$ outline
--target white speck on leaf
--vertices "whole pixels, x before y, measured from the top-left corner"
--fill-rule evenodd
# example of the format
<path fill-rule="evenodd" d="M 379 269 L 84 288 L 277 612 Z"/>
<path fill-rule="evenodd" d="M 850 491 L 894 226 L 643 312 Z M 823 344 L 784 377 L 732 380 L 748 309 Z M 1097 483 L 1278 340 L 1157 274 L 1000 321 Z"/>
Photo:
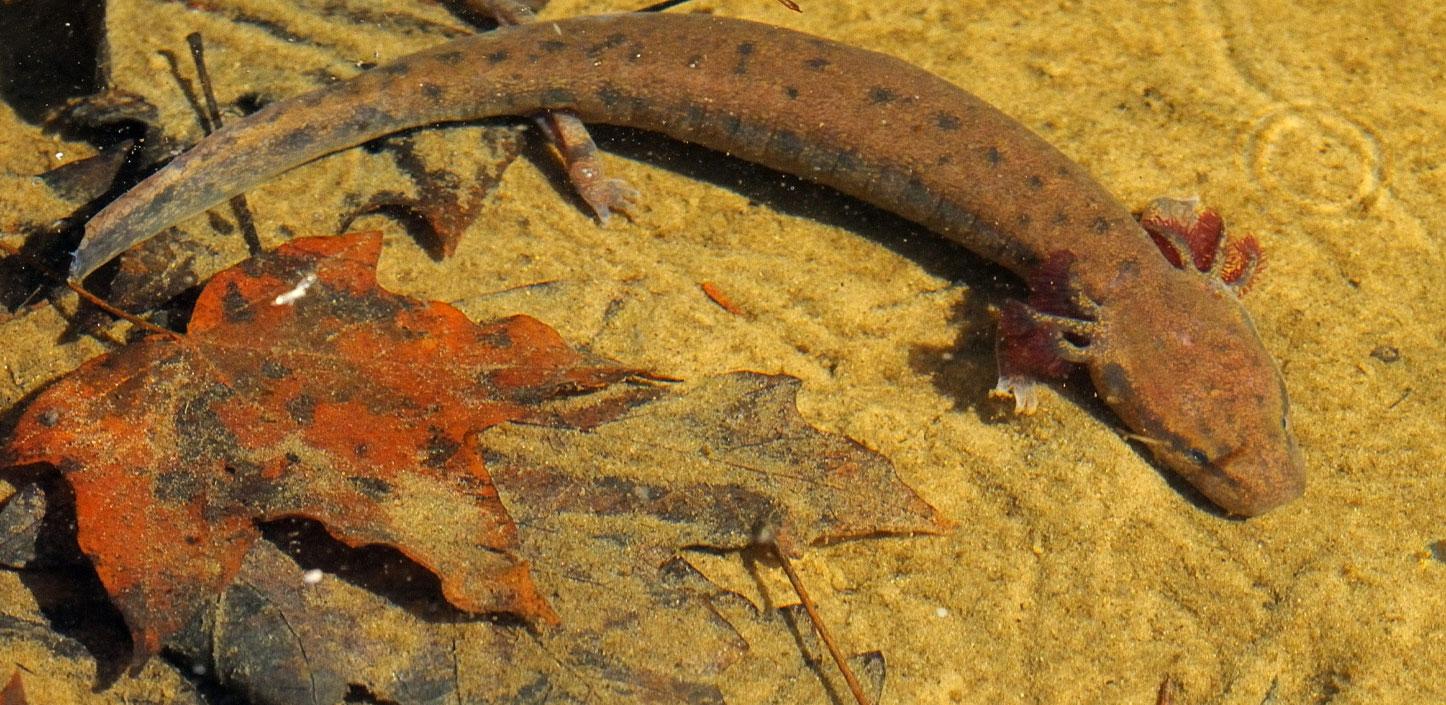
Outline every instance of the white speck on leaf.
<path fill-rule="evenodd" d="M 309 273 L 299 281 L 295 287 L 288 291 L 278 295 L 273 299 L 273 304 L 279 306 L 291 304 L 305 295 L 310 287 L 317 281 L 317 276 L 313 273 Z"/>

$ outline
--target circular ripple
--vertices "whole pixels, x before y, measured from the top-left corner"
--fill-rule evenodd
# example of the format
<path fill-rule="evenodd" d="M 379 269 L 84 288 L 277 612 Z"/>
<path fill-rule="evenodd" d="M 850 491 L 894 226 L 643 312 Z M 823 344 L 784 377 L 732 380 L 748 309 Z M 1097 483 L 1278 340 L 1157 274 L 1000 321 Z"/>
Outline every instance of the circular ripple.
<path fill-rule="evenodd" d="M 1251 132 L 1248 157 L 1254 177 L 1265 189 L 1311 210 L 1324 213 L 1342 212 L 1374 199 L 1383 181 L 1384 166 L 1379 143 L 1370 130 L 1346 117 L 1319 106 L 1297 104 L 1278 107 L 1257 120 Z"/>

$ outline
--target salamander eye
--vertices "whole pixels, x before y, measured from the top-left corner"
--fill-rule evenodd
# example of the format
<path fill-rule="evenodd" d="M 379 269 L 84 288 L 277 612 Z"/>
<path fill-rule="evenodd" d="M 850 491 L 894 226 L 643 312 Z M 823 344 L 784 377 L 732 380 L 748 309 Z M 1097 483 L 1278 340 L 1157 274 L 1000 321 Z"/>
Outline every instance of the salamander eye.
<path fill-rule="evenodd" d="M 1203 466 L 1209 463 L 1209 458 L 1203 451 L 1191 448 L 1186 450 L 1185 454 L 1192 464 Z"/>

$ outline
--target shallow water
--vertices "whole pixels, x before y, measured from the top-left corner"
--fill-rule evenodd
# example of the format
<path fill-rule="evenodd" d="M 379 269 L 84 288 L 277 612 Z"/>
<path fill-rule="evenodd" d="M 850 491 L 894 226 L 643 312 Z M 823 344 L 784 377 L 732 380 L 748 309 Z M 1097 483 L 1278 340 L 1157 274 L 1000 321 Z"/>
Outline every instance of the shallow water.
<path fill-rule="evenodd" d="M 602 131 L 612 168 L 646 195 L 636 218 L 599 227 L 566 196 L 541 148 L 511 164 L 453 257 L 437 262 L 393 219 L 369 215 L 349 225 L 386 231 L 381 280 L 395 291 L 453 302 L 475 319 L 529 312 L 595 352 L 686 381 L 737 369 L 788 373 L 804 380 L 799 406 L 813 425 L 846 434 L 891 458 L 903 479 L 960 527 L 946 536 L 864 540 L 808 550 L 800 563 L 824 612 L 853 652 L 881 651 L 887 663 L 883 703 L 1149 703 L 1166 673 L 1179 681 L 1178 703 L 1446 703 L 1446 490 L 1440 434 L 1446 277 L 1443 249 L 1442 39 L 1429 16 L 1406 20 L 1395 1 L 1322 9 L 1300 4 L 1215 0 L 1172 6 L 1131 3 L 809 2 L 798 15 L 764 0 L 733 0 L 692 6 L 780 24 L 907 58 L 975 92 L 1042 134 L 1136 209 L 1157 195 L 1198 195 L 1264 244 L 1269 262 L 1245 302 L 1284 370 L 1311 482 L 1302 500 L 1249 522 L 1221 519 L 1128 442 L 1083 385 L 1047 393 L 1039 416 L 1012 419 L 984 397 L 994 378 L 989 306 L 1014 292 L 1007 275 L 895 219 L 791 180 L 636 132 Z M 153 104 L 167 137 L 183 145 L 201 133 L 159 50 L 185 58 L 184 35 L 201 30 L 221 106 L 286 96 L 469 30 L 432 3 L 122 2 L 108 4 L 109 78 Z M 34 702 L 197 701 L 186 670 L 158 660 L 95 694 L 90 652 L 52 662 L 53 638 L 15 624 L 49 625 L 17 571 L 0 575 L 0 678 L 16 660 Z M 411 188 L 388 154 L 356 148 L 296 170 L 249 194 L 263 245 L 331 231 L 371 192 Z M 6 237 L 77 208 L 32 177 L 92 152 L 84 143 L 62 141 L 0 107 L 0 230 Z M 59 296 L 0 321 L 0 400 L 6 407 L 105 347 L 93 338 L 62 339 L 74 298 Z M 729 702 L 830 702 L 787 625 L 734 606 L 737 630 L 750 647 L 718 683 Z M 417 151 L 465 176 L 491 172 L 499 150 L 476 145 L 507 131 L 498 123 L 416 133 Z M 792 601 L 778 575 L 732 556 L 692 555 L 688 561 L 716 586 L 762 604 Z M 181 228 L 201 271 L 212 272 L 244 256 L 244 244 L 199 217 Z M 549 17 L 621 9 L 580 1 L 555 3 Z M 711 281 L 748 315 L 729 314 L 698 289 Z M 696 648 L 684 640 L 656 645 L 660 664 Z M 603 688 L 599 700 L 630 697 Z"/>

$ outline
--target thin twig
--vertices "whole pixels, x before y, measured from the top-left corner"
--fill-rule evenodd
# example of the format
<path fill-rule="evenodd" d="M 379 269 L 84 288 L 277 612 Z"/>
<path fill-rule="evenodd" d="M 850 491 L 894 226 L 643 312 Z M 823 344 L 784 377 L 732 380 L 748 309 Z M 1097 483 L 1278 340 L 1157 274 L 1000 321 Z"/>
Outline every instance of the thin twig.
<path fill-rule="evenodd" d="M 86 289 L 77 282 L 71 281 L 65 276 L 51 269 L 33 255 L 16 248 L 6 243 L 0 243 L 0 249 L 14 256 L 18 256 L 26 260 L 29 266 L 33 267 L 47 277 L 64 284 L 81 298 L 101 310 L 117 318 L 127 321 L 144 330 L 169 337 L 179 341 L 183 336 L 178 332 L 158 326 L 140 317 L 118 308 Z"/>
<path fill-rule="evenodd" d="M 223 127 L 223 120 L 205 61 L 203 40 L 200 32 L 194 32 L 187 35 L 186 39 L 194 65 L 205 103 L 205 112 L 200 116 L 203 129 L 208 135 Z M 262 248 L 253 217 L 244 195 L 238 194 L 228 200 L 250 255 L 255 256 L 262 252 Z"/>
<path fill-rule="evenodd" d="M 193 32 L 187 35 L 186 39 L 205 101 L 206 109 L 212 127 L 207 127 L 208 134 L 212 129 L 220 129 L 222 125 L 218 104 L 204 59 L 204 45 L 200 32 Z"/>
<path fill-rule="evenodd" d="M 819 613 L 816 606 L 806 590 L 802 581 L 776 537 L 770 535 L 764 537 L 764 541 L 771 546 L 810 619 L 816 632 L 830 654 L 844 678 L 850 691 L 858 705 L 873 705 L 871 698 L 864 692 L 863 688 Z"/>

